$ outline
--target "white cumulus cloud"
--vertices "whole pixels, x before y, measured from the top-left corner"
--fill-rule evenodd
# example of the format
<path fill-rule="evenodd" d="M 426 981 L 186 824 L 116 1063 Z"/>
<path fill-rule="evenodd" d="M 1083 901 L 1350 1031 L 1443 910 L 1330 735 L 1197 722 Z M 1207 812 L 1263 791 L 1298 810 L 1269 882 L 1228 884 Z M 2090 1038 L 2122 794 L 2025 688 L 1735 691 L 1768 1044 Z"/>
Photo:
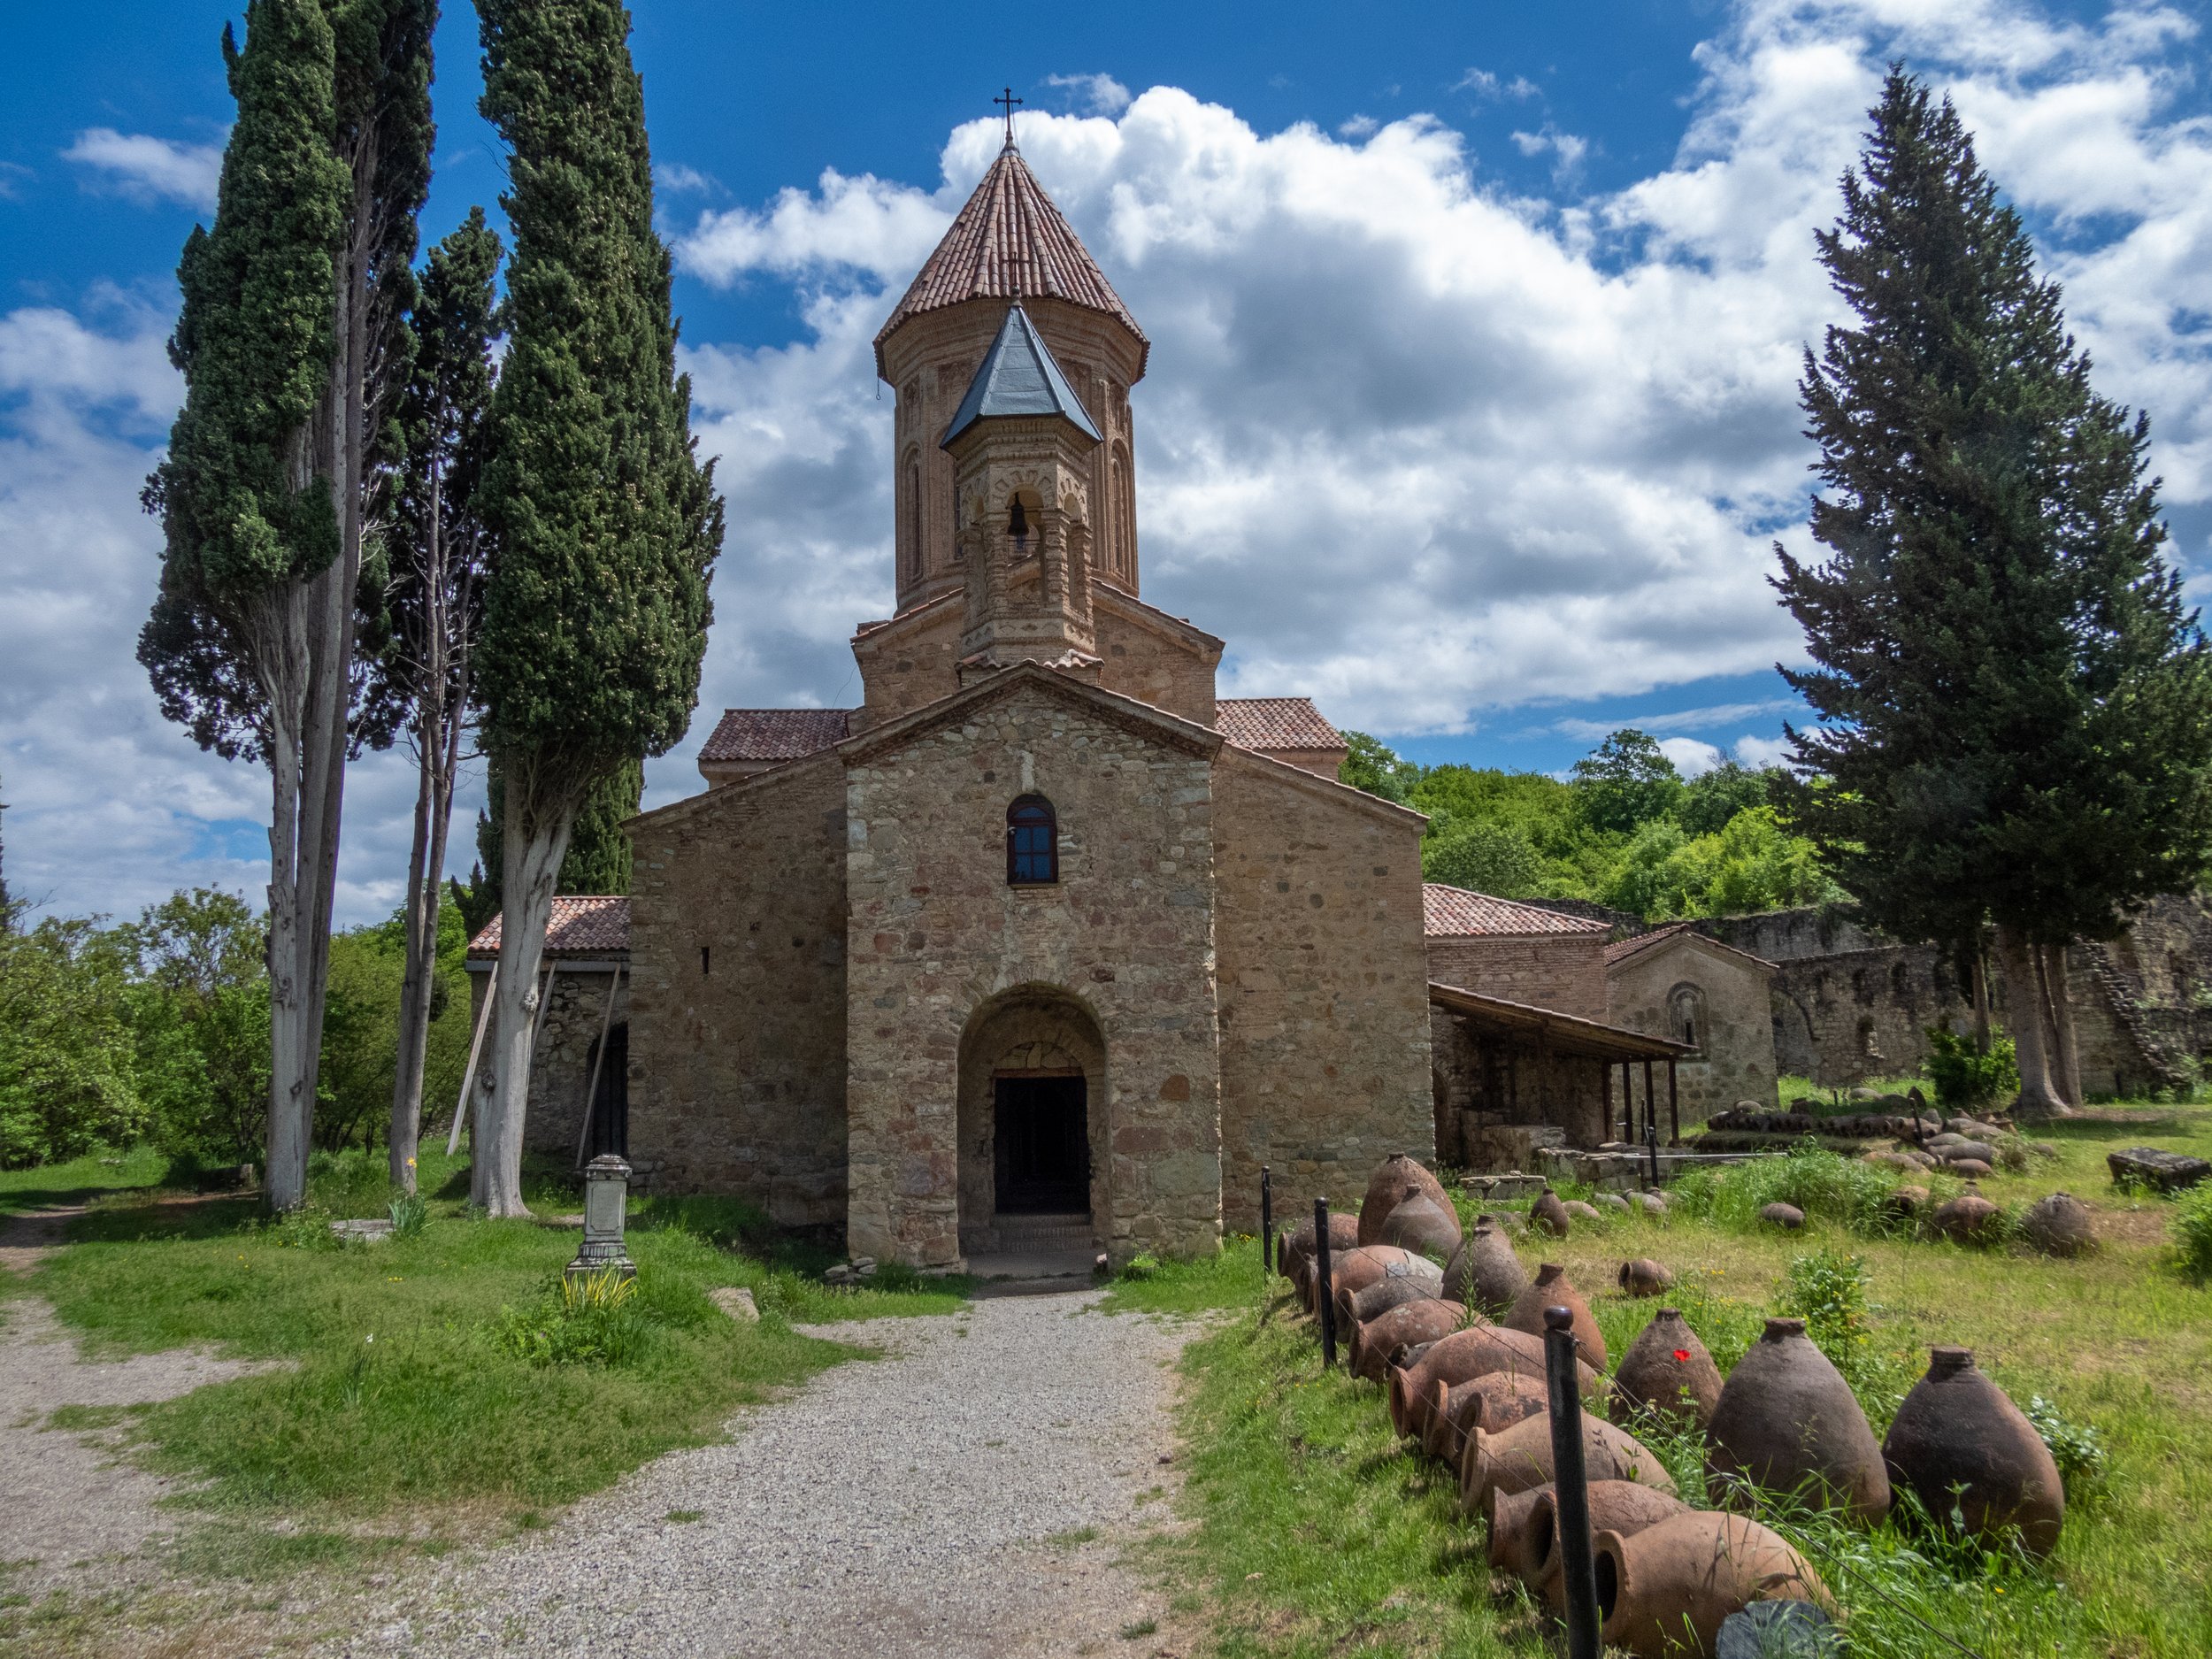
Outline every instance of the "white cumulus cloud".
<path fill-rule="evenodd" d="M 1086 113 L 1111 117 L 1119 115 L 1133 101 L 1129 89 L 1109 73 L 1081 73 L 1078 74 L 1053 74 L 1047 77 L 1047 85 L 1068 91 Z"/>
<path fill-rule="evenodd" d="M 140 134 L 125 134 L 106 127 L 83 130 L 62 154 L 65 158 L 88 170 L 90 185 L 145 203 L 168 199 L 208 213 L 214 211 L 222 159 L 222 146 L 189 144 Z"/>

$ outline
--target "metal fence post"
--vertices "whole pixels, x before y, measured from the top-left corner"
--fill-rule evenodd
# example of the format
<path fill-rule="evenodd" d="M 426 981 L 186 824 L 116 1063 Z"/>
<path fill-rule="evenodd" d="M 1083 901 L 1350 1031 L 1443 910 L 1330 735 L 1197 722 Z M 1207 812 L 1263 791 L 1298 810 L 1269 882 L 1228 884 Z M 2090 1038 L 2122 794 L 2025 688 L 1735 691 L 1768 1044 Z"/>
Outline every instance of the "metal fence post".
<path fill-rule="evenodd" d="M 1583 1424 L 1571 1310 L 1563 1306 L 1545 1309 L 1545 1351 L 1555 1479 L 1555 1513 L 1566 1615 L 1568 1659 L 1601 1659 L 1600 1626 L 1586 1480 Z"/>
<path fill-rule="evenodd" d="M 1268 1166 L 1263 1166 L 1260 1187 L 1260 1203 L 1261 1216 L 1260 1240 L 1263 1261 L 1263 1279 L 1271 1277 L 1274 1271 L 1274 1244 L 1272 1225 L 1271 1177 Z"/>
<path fill-rule="evenodd" d="M 1319 1317 L 1325 1369 L 1335 1365 L 1336 1334 L 1332 1279 L 1328 1203 L 1325 1197 L 1316 1197 L 1314 1210 L 1316 1237 L 1314 1260 L 1316 1271 L 1315 1298 Z"/>

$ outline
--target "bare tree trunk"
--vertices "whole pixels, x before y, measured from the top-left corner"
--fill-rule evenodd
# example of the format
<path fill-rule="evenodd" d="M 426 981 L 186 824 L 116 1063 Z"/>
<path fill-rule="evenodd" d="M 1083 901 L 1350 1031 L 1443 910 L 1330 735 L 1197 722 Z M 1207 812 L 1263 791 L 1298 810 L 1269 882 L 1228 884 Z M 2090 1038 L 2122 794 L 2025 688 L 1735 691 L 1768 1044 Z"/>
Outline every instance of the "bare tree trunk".
<path fill-rule="evenodd" d="M 2046 1025 L 2036 959 L 2037 949 L 2016 926 L 2001 923 L 1996 929 L 1996 955 L 2004 982 L 2010 1026 L 2014 1035 L 2022 1087 L 2014 1109 L 2016 1116 L 2029 1122 L 2065 1116 L 2069 1110 L 2052 1084 Z"/>
<path fill-rule="evenodd" d="M 389 1179 L 405 1192 L 415 1192 L 428 1030 L 433 1002 L 444 848 L 452 785 L 448 766 L 445 580 L 441 480 L 433 475 L 425 547 L 423 630 L 416 741 L 419 774 L 404 902 L 404 964 L 389 1140 Z"/>
<path fill-rule="evenodd" d="M 2053 1056 L 2055 1087 L 2070 1107 L 2080 1107 L 2084 1102 L 2075 1019 L 2070 1000 L 2070 987 L 2065 943 L 2041 946 L 2044 976 L 2054 1037 Z"/>
<path fill-rule="evenodd" d="M 539 972 L 557 881 L 588 775 L 532 758 L 520 764 L 503 761 L 504 813 L 503 883 L 501 944 L 502 977 L 488 1047 L 494 1064 L 492 1088 L 480 1100 L 472 1148 L 472 1196 L 491 1216 L 527 1215 L 520 1192 L 520 1172 Z"/>
<path fill-rule="evenodd" d="M 1988 974 L 1988 949 L 1985 940 L 1978 936 L 1974 943 L 1970 964 L 1971 990 L 1974 1025 L 1973 1037 L 1976 1052 L 1984 1056 L 1990 1052 L 1993 1041 L 1991 998 Z"/>
<path fill-rule="evenodd" d="M 299 863 L 302 795 L 301 754 L 306 715 L 308 672 L 304 588 L 299 584 L 287 584 L 263 601 L 252 623 L 258 672 L 268 706 L 268 757 L 272 780 L 271 868 L 267 956 L 270 986 L 272 1064 L 265 1124 L 265 1202 L 273 1211 L 296 1209 L 304 1199 L 313 1094 L 311 1083 L 303 1089 L 301 1079 L 312 1072 L 302 952 L 312 920 L 303 913 Z M 303 455 L 293 465 L 296 479 L 307 466 Z"/>

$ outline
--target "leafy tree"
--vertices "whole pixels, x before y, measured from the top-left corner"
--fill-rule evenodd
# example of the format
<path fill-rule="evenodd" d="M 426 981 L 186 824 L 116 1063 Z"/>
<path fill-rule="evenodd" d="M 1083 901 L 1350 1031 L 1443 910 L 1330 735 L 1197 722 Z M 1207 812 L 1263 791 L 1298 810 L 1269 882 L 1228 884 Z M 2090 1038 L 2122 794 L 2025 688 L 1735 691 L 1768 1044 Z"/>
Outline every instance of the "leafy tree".
<path fill-rule="evenodd" d="M 1598 832 L 1632 834 L 1642 826 L 1672 813 L 1683 795 L 1684 787 L 1678 770 L 1649 734 L 1631 727 L 1612 733 L 1593 753 L 1576 763 L 1572 770 L 1575 795 L 1585 822 Z"/>
<path fill-rule="evenodd" d="M 129 954 L 134 981 L 129 1004 L 137 1037 L 137 1070 L 155 1143 L 171 1155 L 223 1165 L 247 1163 L 261 1149 L 265 1137 L 271 1058 L 269 1046 L 270 1002 L 264 956 L 265 921 L 242 897 L 211 888 L 174 894 L 116 934 Z"/>
<path fill-rule="evenodd" d="M 95 920 L 49 918 L 27 929 L 0 930 L 0 1168 L 73 1158 L 101 1144 L 126 1144 L 142 1131 L 147 1115 L 135 1077 L 134 1034 L 128 1016 L 128 954 L 112 930 L 103 931 Z"/>
<path fill-rule="evenodd" d="M 1779 549 L 1781 598 L 1805 629 L 1815 668 L 1785 674 L 1821 718 L 1817 728 L 1790 733 L 1796 762 L 1831 786 L 1793 789 L 1790 810 L 1874 921 L 1893 933 L 1969 949 L 1993 920 L 2022 1076 L 2020 1110 L 2033 1117 L 2062 1111 L 2074 1083 L 2063 945 L 2073 936 L 2108 937 L 2150 895 L 2190 886 L 2212 847 L 2212 681 L 2197 623 L 2160 550 L 2166 535 L 2146 465 L 2147 423 L 2091 389 L 2088 362 L 2065 332 L 2057 285 L 2037 277 L 2030 239 L 1980 167 L 1956 111 L 1900 68 L 1888 76 L 1860 167 L 1844 175 L 1842 219 L 1819 236 L 1819 254 L 1858 326 L 1830 328 L 1818 360 L 1808 352 L 1801 398 L 1821 454 L 1811 528 L 1829 557 L 1811 566 Z"/>
<path fill-rule="evenodd" d="M 482 512 L 497 544 L 479 657 L 485 739 L 503 780 L 503 965 L 493 1033 L 495 1090 L 478 1108 L 472 1195 L 494 1215 L 523 1213 L 519 1183 L 531 1010 L 551 902 L 577 815 L 597 785 L 644 755 L 665 753 L 685 733 L 695 699 L 708 616 L 707 574 L 720 546 L 723 511 L 689 434 L 689 381 L 675 373 L 669 254 L 655 232 L 641 86 L 627 50 L 628 13 L 616 0 L 480 0 L 487 115 L 510 145 L 511 342 L 494 401 Z"/>
<path fill-rule="evenodd" d="M 186 403 L 144 498 L 165 529 L 161 588 L 138 649 L 168 717 L 188 726 L 203 747 L 264 762 L 272 774 L 270 929 L 272 1060 L 265 1192 L 278 1210 L 303 1202 L 314 1101 L 372 471 L 388 398 L 405 357 L 398 319 L 410 290 L 415 214 L 426 188 L 431 128 L 428 96 L 434 0 L 250 0 L 243 49 L 226 26 L 223 51 L 238 114 L 225 151 L 214 229 L 195 227 L 179 265 L 183 305 L 170 350 L 186 381 Z"/>
<path fill-rule="evenodd" d="M 1674 814 L 1686 833 L 1694 836 L 1719 833 L 1738 813 L 1769 804 L 1772 779 L 1779 775 L 1779 769 L 1750 770 L 1733 761 L 1726 761 L 1686 781 Z"/>
<path fill-rule="evenodd" d="M 1424 847 L 1423 870 L 1426 879 L 1503 897 L 1523 897 L 1535 895 L 1541 874 L 1541 863 L 1525 834 L 1509 825 L 1479 821 L 1448 824 L 1441 833 L 1431 836 Z"/>
<path fill-rule="evenodd" d="M 473 651 L 482 616 L 482 583 L 489 542 L 477 506 L 501 318 L 494 286 L 503 250 L 479 208 L 472 208 L 465 223 L 430 252 L 411 322 L 416 349 L 396 420 L 405 442 L 390 537 L 390 641 L 377 660 L 372 697 L 391 725 L 403 725 L 418 761 L 418 793 L 403 914 L 404 925 L 397 1046 L 392 1077 L 388 1160 L 393 1184 L 413 1192 L 433 999 L 452 800 L 468 728 Z"/>
<path fill-rule="evenodd" d="M 1405 803 L 1410 786 L 1420 777 L 1420 767 L 1404 761 L 1379 740 L 1360 731 L 1344 732 L 1348 753 L 1340 768 L 1339 781 L 1388 800 Z"/>

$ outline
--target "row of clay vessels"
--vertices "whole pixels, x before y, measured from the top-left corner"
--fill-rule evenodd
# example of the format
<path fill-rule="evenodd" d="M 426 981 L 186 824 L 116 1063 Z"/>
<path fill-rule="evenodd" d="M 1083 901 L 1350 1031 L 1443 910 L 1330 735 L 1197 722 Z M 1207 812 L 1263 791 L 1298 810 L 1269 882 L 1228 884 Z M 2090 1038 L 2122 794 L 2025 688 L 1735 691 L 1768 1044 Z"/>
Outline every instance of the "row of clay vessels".
<path fill-rule="evenodd" d="M 1557 1265 L 1545 1264 L 1531 1282 L 1505 1236 L 1486 1215 L 1463 1240 L 1451 1218 L 1448 1265 L 1389 1238 L 1392 1211 L 1414 1205 L 1430 1252 L 1442 1256 L 1443 1232 L 1425 1211 L 1452 1212 L 1435 1179 L 1411 1159 L 1394 1159 L 1379 1171 L 1360 1217 L 1332 1217 L 1330 1285 L 1319 1286 L 1310 1222 L 1285 1240 L 1281 1263 L 1310 1310 L 1329 1297 L 1355 1373 L 1386 1385 L 1394 1426 L 1458 1469 L 1462 1508 L 1489 1518 L 1491 1558 L 1557 1609 L 1561 1573 L 1551 1534 L 1551 1448 L 1542 1335 L 1544 1310 L 1564 1305 L 1573 1317 L 1578 1382 L 1586 1402 L 1611 1395 L 1624 1421 L 1642 1413 L 1707 1435 L 1709 1478 L 1726 1495 L 1748 1484 L 1874 1522 L 1889 1510 L 1893 1484 L 1910 1489 L 1933 1523 L 1993 1541 L 2011 1535 L 2039 1556 L 2055 1546 L 2064 1499 L 2055 1463 L 2034 1428 L 1962 1349 L 1939 1348 L 1879 1448 L 1850 1388 L 1794 1319 L 1775 1319 L 1726 1381 L 1678 1309 L 1663 1308 L 1605 1378 L 1606 1346 L 1586 1304 Z M 1826 1586 L 1785 1539 L 1745 1516 L 1688 1509 L 1660 1462 L 1633 1436 L 1601 1417 L 1585 1417 L 1584 1435 L 1604 1642 L 1639 1655 L 1712 1651 L 1721 1622 L 1755 1600 L 1804 1600 L 1834 1611 Z"/>

